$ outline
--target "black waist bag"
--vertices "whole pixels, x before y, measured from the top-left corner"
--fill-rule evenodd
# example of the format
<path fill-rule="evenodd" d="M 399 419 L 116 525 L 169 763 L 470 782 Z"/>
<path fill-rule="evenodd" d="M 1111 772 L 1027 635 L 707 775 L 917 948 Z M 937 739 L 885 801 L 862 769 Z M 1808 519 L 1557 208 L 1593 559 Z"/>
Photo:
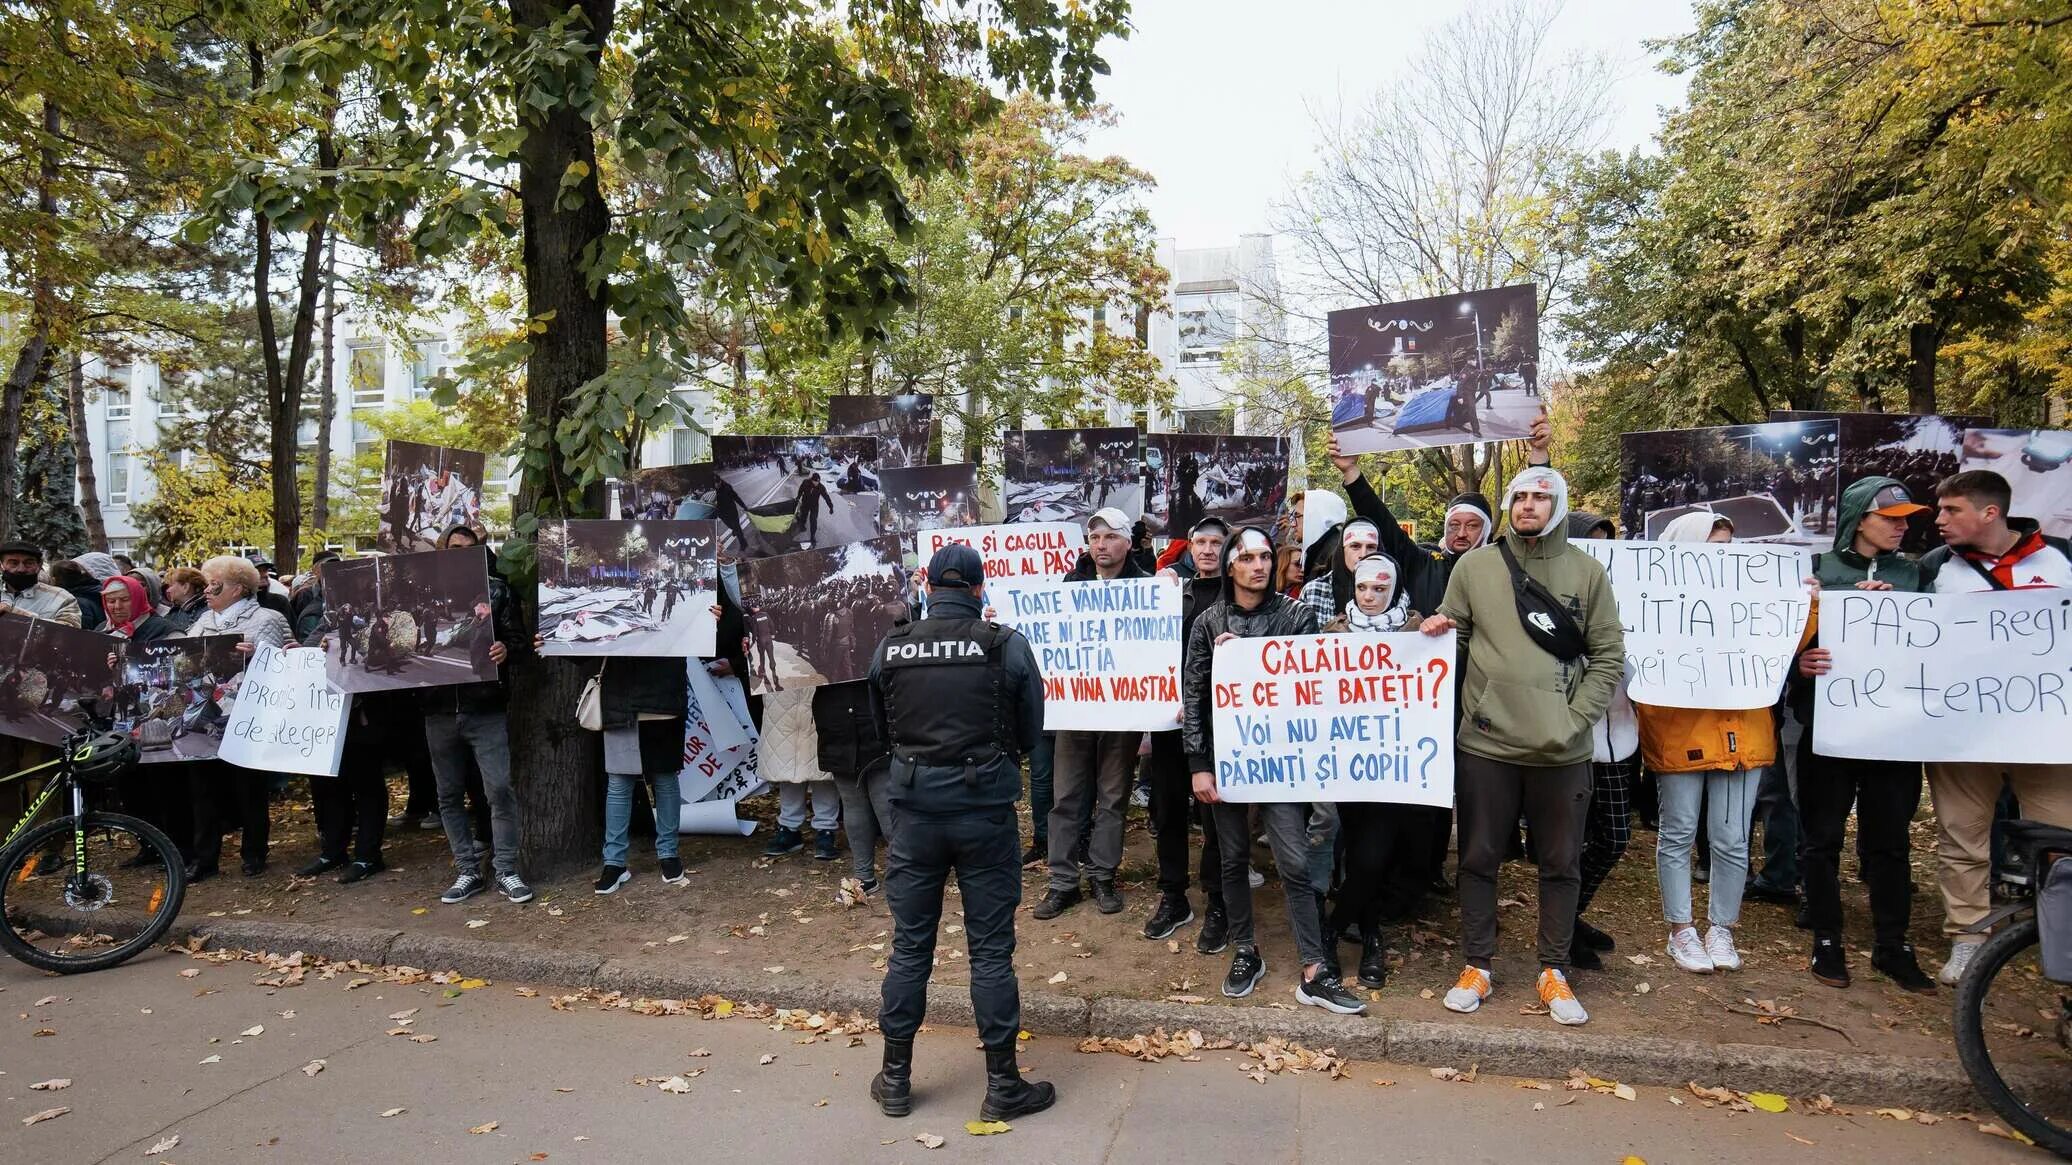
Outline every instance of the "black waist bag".
<path fill-rule="evenodd" d="M 1537 645 L 1562 662 L 1566 663 L 1585 655 L 1587 645 L 1584 632 L 1564 605 L 1546 586 L 1524 572 L 1506 541 L 1499 541 L 1498 546 L 1511 576 L 1517 612 L 1524 631 Z"/>

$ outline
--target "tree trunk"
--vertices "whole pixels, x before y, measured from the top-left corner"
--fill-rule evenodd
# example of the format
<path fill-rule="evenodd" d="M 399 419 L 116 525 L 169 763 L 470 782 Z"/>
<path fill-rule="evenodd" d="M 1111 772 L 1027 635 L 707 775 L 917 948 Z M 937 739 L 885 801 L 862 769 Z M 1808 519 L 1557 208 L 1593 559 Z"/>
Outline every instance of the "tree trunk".
<path fill-rule="evenodd" d="M 546 323 L 533 340 L 527 364 L 526 423 L 529 433 L 553 433 L 572 393 L 607 370 L 606 300 L 592 292 L 582 261 L 584 250 L 605 236 L 610 225 L 598 182 L 595 130 L 580 109 L 563 101 L 542 113 L 524 112 L 526 134 L 518 152 L 526 315 Z M 574 661 L 531 658 L 514 667 L 511 714 L 513 777 L 522 802 L 522 850 L 529 869 L 537 876 L 593 860 L 601 829 L 597 788 L 602 763 L 598 738 L 575 724 L 574 708 L 590 668 Z M 614 16 L 614 0 L 508 0 L 512 19 L 525 33 L 543 27 L 579 7 L 588 18 L 585 40 L 589 68 L 596 68 Z M 542 522 L 565 514 L 573 473 L 552 443 L 546 467 L 525 466 L 513 513 L 536 515 Z M 562 178 L 575 162 L 588 168 L 575 190 L 581 204 L 564 209 Z"/>
<path fill-rule="evenodd" d="M 329 492 L 332 467 L 330 439 L 336 411 L 335 372 L 336 268 L 335 237 L 327 244 L 324 268 L 324 300 L 322 312 L 322 376 L 312 500 L 312 524 L 319 532 L 327 532 L 330 522 Z"/>
<path fill-rule="evenodd" d="M 54 283 L 47 269 L 39 265 L 30 282 L 31 316 L 29 334 L 0 393 L 0 541 L 12 534 L 19 479 L 18 460 L 26 392 L 45 364 L 52 330 Z M 54 234 L 58 209 L 54 186 L 59 173 L 55 147 L 50 144 L 62 130 L 61 109 L 47 93 L 43 99 L 42 120 L 45 142 L 40 151 L 37 209 Z"/>
<path fill-rule="evenodd" d="M 76 475 L 80 497 L 79 502 L 91 550 L 105 552 L 109 550 L 105 522 L 98 498 L 98 486 L 91 439 L 87 426 L 84 399 L 83 357 L 75 353 L 70 363 L 67 402 L 68 421 L 75 451 Z"/>
<path fill-rule="evenodd" d="M 1916 414 L 1933 414 L 1937 412 L 1936 390 L 1937 357 L 1942 330 L 1939 326 L 1928 323 L 1917 323 L 1910 326 L 1909 333 L 1908 395 L 1908 412 Z"/>

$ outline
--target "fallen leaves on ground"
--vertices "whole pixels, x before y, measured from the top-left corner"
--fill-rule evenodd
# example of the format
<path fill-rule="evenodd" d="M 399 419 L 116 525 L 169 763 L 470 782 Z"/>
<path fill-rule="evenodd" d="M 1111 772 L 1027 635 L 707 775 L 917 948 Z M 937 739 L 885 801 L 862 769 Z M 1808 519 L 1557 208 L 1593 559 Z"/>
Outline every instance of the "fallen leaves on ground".
<path fill-rule="evenodd" d="M 928 1149 L 938 1149 L 946 1143 L 942 1136 L 930 1133 L 920 1133 L 915 1135 L 913 1139 Z"/>
<path fill-rule="evenodd" d="M 1765 1092 L 1750 1092 L 1746 1097 L 1750 1104 L 1759 1110 L 1775 1114 L 1788 1111 L 1789 1106 L 1786 1097 L 1780 1094 Z"/>
<path fill-rule="evenodd" d="M 180 1142 L 179 1134 L 174 1134 L 159 1141 L 143 1151 L 143 1156 L 154 1156 L 169 1152 L 178 1146 Z"/>
<path fill-rule="evenodd" d="M 468 929 L 478 929 L 489 925 L 489 920 L 483 919 L 470 919 L 465 922 Z"/>
<path fill-rule="evenodd" d="M 1067 972 L 1059 971 L 1048 978 L 1047 982 L 1054 985 L 1066 982 L 1068 978 Z"/>
<path fill-rule="evenodd" d="M 1989 1135 L 2018 1142 L 2027 1145 L 2034 1146 L 2034 1140 L 2017 1130 L 2010 1130 L 1996 1123 L 1982 1123 L 1977 1126 L 1979 1132 Z"/>
<path fill-rule="evenodd" d="M 240 1037 L 256 1037 L 262 1034 L 265 1030 L 263 1025 L 255 1025 L 240 1032 Z"/>
<path fill-rule="evenodd" d="M 1196 1030 L 1188 1029 L 1169 1035 L 1161 1028 L 1147 1035 L 1141 1034 L 1126 1038 L 1110 1037 L 1087 1037 L 1078 1043 L 1077 1050 L 1082 1053 L 1114 1052 L 1147 1062 L 1156 1062 L 1168 1056 L 1192 1063 L 1200 1059 L 1198 1052 L 1203 1049 L 1219 1050 L 1237 1047 L 1234 1042 L 1227 1040 L 1210 1040 Z"/>
<path fill-rule="evenodd" d="M 211 1055 L 198 1062 L 199 1064 L 206 1065 L 218 1063 L 223 1059 L 220 1055 Z"/>
<path fill-rule="evenodd" d="M 489 1133 L 495 1130 L 499 1127 L 500 1122 L 493 1120 L 480 1125 L 471 1127 L 466 1132 L 476 1135 L 481 1135 Z"/>
<path fill-rule="evenodd" d="M 988 1136 L 1002 1134 L 1011 1131 L 1011 1125 L 1007 1122 L 995 1120 L 974 1120 L 965 1122 L 965 1131 L 969 1134 L 975 1136 Z"/>
<path fill-rule="evenodd" d="M 514 993 L 517 997 L 524 998 L 536 998 L 540 993 L 536 988 L 526 987 L 520 987 L 515 989 Z"/>
<path fill-rule="evenodd" d="M 61 1106 L 40 1111 L 22 1119 L 21 1123 L 26 1126 L 61 1117 L 71 1111 L 70 1107 Z"/>
<path fill-rule="evenodd" d="M 1433 1068 L 1429 1070 L 1432 1078 L 1445 1082 L 1455 1082 L 1469 1084 L 1475 1083 L 1479 1075 L 1479 1063 L 1464 1072 L 1451 1066 Z"/>
<path fill-rule="evenodd" d="M 200 969 L 194 968 L 180 970 L 179 975 L 184 978 L 191 978 L 199 976 L 201 973 Z"/>
<path fill-rule="evenodd" d="M 302 1071 L 305 1076 L 312 1078 L 323 1072 L 327 1065 L 327 1061 L 323 1059 L 314 1059 L 303 1067 Z"/>
<path fill-rule="evenodd" d="M 385 1110 L 377 1115 L 381 1118 L 392 1118 L 403 1114 L 408 1111 L 406 1107 L 396 1107 Z"/>
<path fill-rule="evenodd" d="M 657 1083 L 657 1088 L 661 1091 L 674 1094 L 688 1094 L 691 1090 L 691 1085 L 686 1077 L 678 1075 L 669 1077 Z"/>
<path fill-rule="evenodd" d="M 54 1091 L 70 1087 L 73 1082 L 70 1078 L 54 1078 L 29 1084 L 30 1090 L 45 1091 Z"/>
<path fill-rule="evenodd" d="M 773 1054 L 766 1053 L 761 1055 L 758 1061 L 759 1066 L 767 1066 L 775 1062 L 777 1056 Z"/>

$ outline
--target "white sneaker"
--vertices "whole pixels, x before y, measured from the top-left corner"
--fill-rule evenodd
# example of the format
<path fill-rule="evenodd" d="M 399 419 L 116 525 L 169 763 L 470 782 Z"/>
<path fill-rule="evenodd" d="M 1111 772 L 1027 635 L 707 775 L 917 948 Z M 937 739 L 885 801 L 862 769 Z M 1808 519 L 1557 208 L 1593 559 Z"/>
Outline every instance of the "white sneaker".
<path fill-rule="evenodd" d="M 1725 971 L 1739 970 L 1742 964 L 1731 930 L 1716 925 L 1709 928 L 1704 937 L 1704 949 L 1716 970 Z"/>
<path fill-rule="evenodd" d="M 1939 982 L 1944 985 L 1953 987 L 1959 984 L 1982 944 L 1977 942 L 1956 941 L 1952 944 L 1949 958 L 1942 967 L 1937 977 Z"/>
<path fill-rule="evenodd" d="M 1464 1014 L 1474 1012 L 1493 991 L 1493 977 L 1489 972 L 1468 963 L 1464 968 L 1455 986 L 1447 991 L 1443 1003 L 1447 1009 Z"/>
<path fill-rule="evenodd" d="M 1557 1023 L 1569 1026 L 1575 1026 L 1587 1023 L 1589 1017 L 1586 1011 L 1575 997 L 1562 971 L 1547 967 L 1542 971 L 1537 984 L 1539 997 Z"/>
<path fill-rule="evenodd" d="M 1674 932 L 1666 944 L 1666 953 L 1670 955 L 1679 968 L 1691 973 L 1708 974 L 1716 970 L 1715 964 L 1708 952 L 1706 944 L 1702 941 L 1694 927 L 1686 926 Z"/>
<path fill-rule="evenodd" d="M 1255 890 L 1262 888 L 1266 882 L 1262 872 L 1253 867 L 1248 873 L 1248 882 L 1250 887 Z"/>

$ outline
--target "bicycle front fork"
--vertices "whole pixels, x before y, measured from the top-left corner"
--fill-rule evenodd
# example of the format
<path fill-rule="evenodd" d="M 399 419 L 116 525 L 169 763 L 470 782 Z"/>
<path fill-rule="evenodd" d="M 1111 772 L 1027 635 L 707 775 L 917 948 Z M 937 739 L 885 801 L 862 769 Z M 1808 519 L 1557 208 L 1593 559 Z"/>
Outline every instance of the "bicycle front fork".
<path fill-rule="evenodd" d="M 74 848 L 75 876 L 84 876 L 87 871 L 85 836 L 85 819 L 86 810 L 83 787 L 75 782 L 70 789 L 71 809 L 74 826 L 75 844 Z"/>

